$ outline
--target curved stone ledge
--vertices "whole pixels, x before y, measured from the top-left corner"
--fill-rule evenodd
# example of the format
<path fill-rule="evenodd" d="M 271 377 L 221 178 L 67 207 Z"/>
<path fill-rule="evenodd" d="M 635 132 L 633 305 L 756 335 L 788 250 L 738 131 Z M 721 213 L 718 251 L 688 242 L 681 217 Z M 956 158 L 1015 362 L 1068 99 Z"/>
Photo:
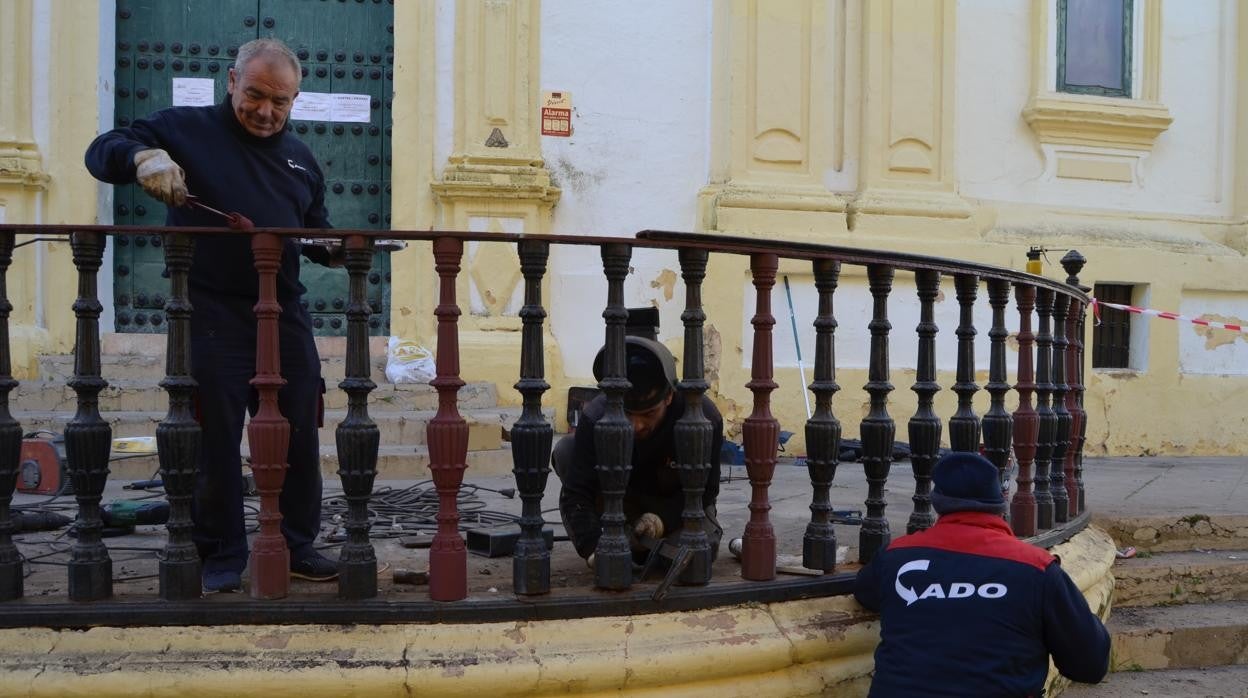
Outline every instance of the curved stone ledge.
<path fill-rule="evenodd" d="M 601 695 L 743 697 L 773 696 L 866 695 L 878 631 L 878 622 L 847 595 L 675 613 L 549 621 L 473 624 L 345 625 L 94 628 L 85 631 L 32 628 L 0 630 L 0 696 L 120 696 L 236 696 L 249 694 L 314 698 L 348 695 L 385 696 L 490 696 Z M 1112 590 L 1113 542 L 1106 533 L 1091 527 L 1054 549 L 1096 610 L 1107 616 Z"/>

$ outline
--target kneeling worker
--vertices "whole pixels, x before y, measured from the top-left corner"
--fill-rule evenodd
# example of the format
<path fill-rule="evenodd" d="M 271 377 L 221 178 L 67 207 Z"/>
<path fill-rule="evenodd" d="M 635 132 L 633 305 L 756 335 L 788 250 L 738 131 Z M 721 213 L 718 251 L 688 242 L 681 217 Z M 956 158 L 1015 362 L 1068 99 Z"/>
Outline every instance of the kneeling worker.
<path fill-rule="evenodd" d="M 673 355 L 663 344 L 647 338 L 631 336 L 626 338 L 626 373 L 632 387 L 624 394 L 624 409 L 634 429 L 632 468 L 622 504 L 636 563 L 642 562 L 649 553 L 644 540 L 666 538 L 675 542 L 680 533 L 685 500 L 675 456 L 674 426 L 685 410 L 685 402 L 675 397 L 676 370 Z M 562 482 L 559 504 L 564 526 L 579 555 L 588 561 L 596 550 L 601 533 L 600 518 L 604 510 L 596 465 L 599 461 L 594 440 L 594 427 L 604 414 L 606 396 L 598 396 L 583 407 L 574 435 L 560 440 L 552 455 L 552 465 Z M 717 521 L 716 502 L 719 490 L 720 454 L 723 438 L 722 417 L 710 399 L 702 396 L 702 411 L 713 427 L 710 466 L 702 499 L 706 531 L 713 558 L 717 553 L 723 530 Z M 601 381 L 605 354 L 601 349 L 594 363 L 594 376 Z"/>
<path fill-rule="evenodd" d="M 875 672 L 869 695 L 878 698 L 896 696 L 1037 696 L 1042 695 L 1051 657 L 1060 674 L 1077 682 L 1098 683 L 1108 671 L 1110 636 L 1053 554 L 1017 539 L 1002 517 L 1005 507 L 997 468 L 978 454 L 957 451 L 941 459 L 933 468 L 931 502 L 940 518 L 931 529 L 898 538 L 858 573 L 854 595 L 863 606 L 880 614 L 881 641 L 875 652 Z"/>

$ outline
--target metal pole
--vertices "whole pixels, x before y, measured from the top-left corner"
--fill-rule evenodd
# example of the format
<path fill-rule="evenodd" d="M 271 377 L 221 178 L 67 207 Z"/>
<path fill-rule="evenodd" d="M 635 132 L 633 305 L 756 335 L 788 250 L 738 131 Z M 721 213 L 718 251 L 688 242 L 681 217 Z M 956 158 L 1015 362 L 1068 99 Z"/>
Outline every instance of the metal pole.
<path fill-rule="evenodd" d="M 802 358 L 800 347 L 800 343 L 788 276 L 784 274 L 783 279 L 790 318 L 799 372 L 801 379 L 801 387 L 804 400 L 807 417 L 809 420 L 812 415 L 809 394 L 806 383 L 804 371 L 804 364 Z"/>

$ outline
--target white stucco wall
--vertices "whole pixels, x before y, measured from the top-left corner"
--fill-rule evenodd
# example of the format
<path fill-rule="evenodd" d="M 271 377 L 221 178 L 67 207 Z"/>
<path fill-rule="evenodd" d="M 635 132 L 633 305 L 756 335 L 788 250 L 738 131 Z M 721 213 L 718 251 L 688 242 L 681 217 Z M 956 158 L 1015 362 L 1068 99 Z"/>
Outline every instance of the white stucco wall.
<path fill-rule="evenodd" d="M 1031 0 L 960 0 L 958 7 L 957 50 L 957 165 L 960 194 L 975 199 L 1129 211 L 1223 216 L 1231 213 L 1230 170 L 1234 147 L 1230 108 L 1234 99 L 1234 49 L 1235 5 L 1225 0 L 1163 4 L 1160 98 L 1175 120 L 1142 163 L 1142 181 L 1137 184 L 1045 178 L 1045 161 L 1036 138 L 1021 116 L 1031 94 Z"/>
<path fill-rule="evenodd" d="M 1178 322 L 1179 352 L 1180 371 L 1185 374 L 1248 375 L 1248 333 L 1204 327 L 1187 322 L 1158 319 L 1151 322 Z M 1186 290 L 1178 312 L 1184 316 L 1232 324 L 1245 324 L 1248 320 L 1248 294 L 1210 290 Z"/>
<path fill-rule="evenodd" d="M 696 216 L 696 193 L 707 181 L 710 82 L 710 3 L 651 0 L 623 3 L 600 0 L 544 0 L 542 4 L 542 90 L 571 92 L 573 108 L 572 137 L 542 137 L 546 164 L 563 195 L 554 213 L 553 232 L 565 234 L 628 236 L 645 228 L 692 231 Z M 606 303 L 606 285 L 597 248 L 557 249 L 552 254 L 552 329 L 558 339 L 569 375 L 589 376 L 593 354 L 603 341 L 600 315 Z M 675 252 L 638 251 L 631 262 L 635 270 L 626 283 L 626 302 L 630 307 L 647 305 L 665 295 L 661 280 L 665 268 L 679 272 Z M 680 335 L 683 288 L 673 303 L 662 303 L 662 339 Z"/>

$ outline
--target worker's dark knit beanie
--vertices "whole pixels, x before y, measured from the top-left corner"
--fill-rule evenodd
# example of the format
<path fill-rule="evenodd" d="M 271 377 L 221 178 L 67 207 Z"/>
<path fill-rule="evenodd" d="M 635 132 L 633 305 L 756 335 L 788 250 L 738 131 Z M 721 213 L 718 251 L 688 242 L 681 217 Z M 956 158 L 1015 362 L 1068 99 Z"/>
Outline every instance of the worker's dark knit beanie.
<path fill-rule="evenodd" d="M 966 511 L 1004 514 L 1005 502 L 1003 498 L 999 472 L 996 466 L 980 455 L 969 452 L 953 452 L 940 459 L 932 470 L 933 488 L 931 494 L 931 505 L 938 514 Z"/>

